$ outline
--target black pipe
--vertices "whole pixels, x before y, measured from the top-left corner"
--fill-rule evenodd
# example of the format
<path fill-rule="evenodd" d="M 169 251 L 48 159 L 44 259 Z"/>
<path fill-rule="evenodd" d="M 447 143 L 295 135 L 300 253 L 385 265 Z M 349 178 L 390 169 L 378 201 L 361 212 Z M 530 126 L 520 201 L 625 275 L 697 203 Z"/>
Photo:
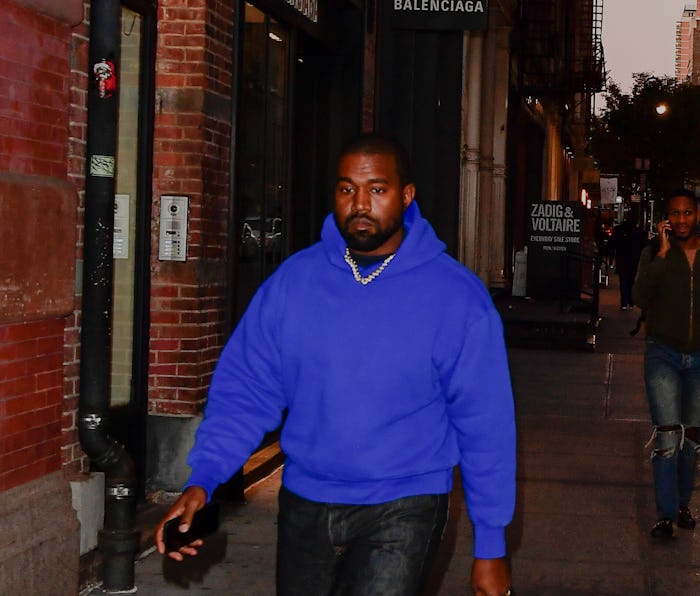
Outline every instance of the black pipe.
<path fill-rule="evenodd" d="M 105 516 L 103 529 L 99 533 L 98 544 L 103 556 L 103 590 L 110 592 L 131 591 L 134 587 L 134 563 L 139 544 L 139 535 L 134 529 L 136 498 L 136 477 L 134 464 L 122 445 L 110 437 L 106 430 L 106 415 L 109 406 L 110 388 L 110 362 L 113 277 L 113 230 L 118 108 L 118 85 L 121 27 L 121 0 L 100 0 L 91 3 L 90 20 L 89 73 L 84 229 L 83 289 L 82 298 L 80 389 L 78 427 L 81 447 L 96 468 L 105 473 Z"/>

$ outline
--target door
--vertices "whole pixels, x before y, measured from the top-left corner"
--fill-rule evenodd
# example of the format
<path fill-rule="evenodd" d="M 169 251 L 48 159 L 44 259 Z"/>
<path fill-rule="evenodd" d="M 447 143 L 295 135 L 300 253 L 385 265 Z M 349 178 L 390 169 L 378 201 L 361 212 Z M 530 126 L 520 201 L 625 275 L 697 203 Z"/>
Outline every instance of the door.
<path fill-rule="evenodd" d="M 302 27 L 289 25 L 249 3 L 245 3 L 240 64 L 240 89 L 237 114 L 235 209 L 236 254 L 234 260 L 233 290 L 235 294 L 232 321 L 237 322 L 258 287 L 286 256 L 319 240 L 322 220 L 330 210 L 334 155 L 345 140 L 359 132 L 363 49 L 362 13 L 353 5 L 340 2 L 327 12 L 315 35 Z"/>
<path fill-rule="evenodd" d="M 237 321 L 258 286 L 277 266 L 288 253 L 289 149 L 289 64 L 292 40 L 290 29 L 252 5 L 246 2 L 242 57 L 242 80 L 238 119 L 238 180 L 236 208 L 237 214 L 236 226 L 240 239 L 235 277 L 236 295 L 235 304 Z"/>
<path fill-rule="evenodd" d="M 110 380 L 110 434 L 123 444 L 136 464 L 139 495 L 143 497 L 147 400 L 146 384 L 148 357 L 148 305 L 151 203 L 153 104 L 153 68 L 155 37 L 155 17 L 149 4 L 131 1 L 121 9 L 121 42 L 118 92 L 119 96 L 114 215 L 113 278 Z"/>
<path fill-rule="evenodd" d="M 462 32 L 456 31 L 417 31 L 392 29 L 385 20 L 379 51 L 379 82 L 377 117 L 377 130 L 394 136 L 404 144 L 411 159 L 417 191 L 416 200 L 423 214 L 431 223 L 451 254 L 457 255 L 460 166 L 460 153 Z"/>

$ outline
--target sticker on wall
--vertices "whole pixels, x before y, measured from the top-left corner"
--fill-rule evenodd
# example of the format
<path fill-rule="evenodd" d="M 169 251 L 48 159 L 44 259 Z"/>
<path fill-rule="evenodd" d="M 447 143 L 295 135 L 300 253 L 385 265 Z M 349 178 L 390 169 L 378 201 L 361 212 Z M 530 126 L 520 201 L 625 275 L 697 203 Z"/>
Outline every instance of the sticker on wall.
<path fill-rule="evenodd" d="M 103 59 L 94 64 L 93 69 L 93 73 L 98 92 L 99 97 L 103 99 L 112 97 L 116 89 L 116 77 L 114 64 L 111 60 Z"/>
<path fill-rule="evenodd" d="M 100 177 L 114 177 L 115 164 L 115 160 L 114 156 L 92 155 L 90 157 L 90 175 Z"/>

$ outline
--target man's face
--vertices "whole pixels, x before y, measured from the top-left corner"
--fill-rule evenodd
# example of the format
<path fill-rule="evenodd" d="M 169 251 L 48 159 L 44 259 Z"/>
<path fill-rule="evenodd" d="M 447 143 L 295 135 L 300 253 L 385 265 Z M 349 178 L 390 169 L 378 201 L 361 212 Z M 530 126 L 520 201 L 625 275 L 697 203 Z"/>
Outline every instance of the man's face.
<path fill-rule="evenodd" d="M 339 162 L 334 198 L 334 212 L 336 223 L 349 248 L 356 252 L 369 255 L 379 255 L 393 253 L 399 248 L 403 235 L 403 213 L 413 200 L 416 188 L 411 184 L 401 187 L 394 157 L 390 154 L 368 154 L 358 153 L 345 155 Z"/>
<path fill-rule="evenodd" d="M 670 197 L 668 208 L 668 218 L 671 225 L 672 232 L 675 237 L 681 240 L 686 239 L 696 234 L 697 218 L 697 209 L 696 202 L 692 199 L 684 196 Z"/>

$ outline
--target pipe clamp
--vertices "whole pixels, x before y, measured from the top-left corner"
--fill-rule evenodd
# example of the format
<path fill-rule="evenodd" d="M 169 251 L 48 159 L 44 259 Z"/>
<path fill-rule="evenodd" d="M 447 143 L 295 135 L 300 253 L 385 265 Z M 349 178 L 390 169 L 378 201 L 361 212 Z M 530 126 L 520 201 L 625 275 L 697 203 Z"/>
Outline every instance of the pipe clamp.
<path fill-rule="evenodd" d="M 123 499 L 132 497 L 134 495 L 134 491 L 129 486 L 122 484 L 106 487 L 106 494 L 111 497 L 118 499 Z"/>
<path fill-rule="evenodd" d="M 81 421 L 86 428 L 92 430 L 99 428 L 101 426 L 103 419 L 99 414 L 92 413 L 81 416 Z"/>

